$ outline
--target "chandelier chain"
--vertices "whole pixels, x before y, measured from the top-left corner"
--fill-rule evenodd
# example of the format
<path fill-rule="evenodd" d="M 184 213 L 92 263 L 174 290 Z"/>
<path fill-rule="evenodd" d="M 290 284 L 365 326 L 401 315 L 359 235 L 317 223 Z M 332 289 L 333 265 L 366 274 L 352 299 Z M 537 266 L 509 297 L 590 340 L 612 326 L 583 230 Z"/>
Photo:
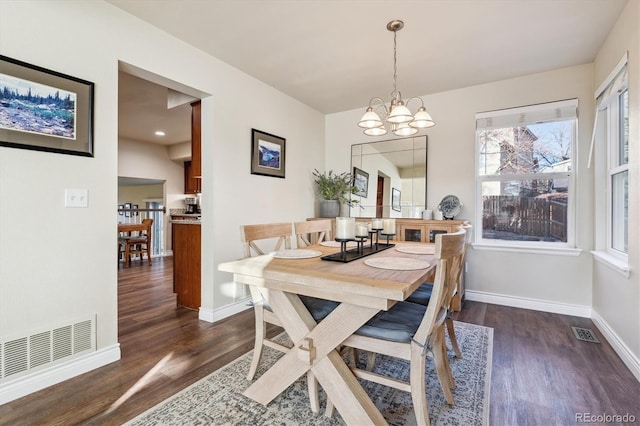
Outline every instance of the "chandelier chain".
<path fill-rule="evenodd" d="M 397 47 L 396 42 L 397 30 L 393 30 L 394 36 L 394 60 L 393 81 L 393 90 L 392 95 L 394 95 L 397 91 Z"/>

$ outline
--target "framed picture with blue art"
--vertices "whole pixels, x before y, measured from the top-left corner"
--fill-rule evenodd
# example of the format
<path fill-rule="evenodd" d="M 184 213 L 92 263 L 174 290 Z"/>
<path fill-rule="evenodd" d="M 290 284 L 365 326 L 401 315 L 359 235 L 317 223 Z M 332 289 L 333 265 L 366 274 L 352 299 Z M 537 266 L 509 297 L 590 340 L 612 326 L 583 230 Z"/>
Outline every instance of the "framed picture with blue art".
<path fill-rule="evenodd" d="M 281 137 L 258 130 L 252 128 L 251 174 L 275 177 L 281 178 L 285 178 L 285 163 L 286 155 L 285 147 L 286 139 Z"/>
<path fill-rule="evenodd" d="M 369 174 L 366 172 L 354 166 L 353 171 L 353 184 L 357 191 L 355 195 L 367 198 L 368 188 Z"/>
<path fill-rule="evenodd" d="M 93 97 L 94 83 L 0 55 L 0 146 L 82 156 L 93 157 Z"/>
<path fill-rule="evenodd" d="M 401 211 L 401 193 L 400 189 L 392 188 L 392 209 L 395 211 Z"/>

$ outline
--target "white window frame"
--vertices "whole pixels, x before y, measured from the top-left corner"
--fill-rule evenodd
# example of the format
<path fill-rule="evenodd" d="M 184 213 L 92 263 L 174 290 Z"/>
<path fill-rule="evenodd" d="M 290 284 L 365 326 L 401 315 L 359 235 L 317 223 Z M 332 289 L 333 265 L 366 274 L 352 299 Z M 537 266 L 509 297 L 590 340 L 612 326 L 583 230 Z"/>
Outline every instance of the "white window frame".
<path fill-rule="evenodd" d="M 545 111 L 551 111 L 557 106 L 564 107 L 573 105 L 576 111 L 575 118 L 564 118 L 563 121 L 573 119 L 573 133 L 571 149 L 572 170 L 568 172 L 557 172 L 525 174 L 499 175 L 480 175 L 480 133 L 485 127 L 477 129 L 475 144 L 476 194 L 476 222 L 478 226 L 479 232 L 474 232 L 474 249 L 478 249 L 543 254 L 578 256 L 582 250 L 576 248 L 575 241 L 576 220 L 575 215 L 576 191 L 575 187 L 577 171 L 576 165 L 578 128 L 577 117 L 578 99 L 571 100 L 561 101 L 476 114 L 476 119 L 490 119 L 494 116 L 498 122 L 502 116 L 531 113 L 541 117 L 540 121 L 548 122 L 555 121 Z M 483 182 L 537 180 L 541 179 L 568 179 L 567 228 L 567 242 L 524 241 L 491 239 L 482 238 L 483 205 L 482 186 Z M 533 121 L 524 125 L 537 122 Z"/>
<path fill-rule="evenodd" d="M 620 122 L 621 116 L 620 105 L 620 101 L 622 93 L 628 93 L 626 80 L 624 84 L 620 89 L 607 106 L 607 151 L 608 155 L 607 160 L 607 214 L 606 218 L 607 240 L 607 253 L 622 263 L 628 264 L 628 253 L 614 248 L 613 245 L 614 224 L 613 219 L 614 196 L 613 192 L 613 180 L 614 176 L 620 173 L 627 172 L 627 180 L 628 178 L 629 166 L 628 162 L 620 165 L 619 156 L 622 140 L 620 132 Z M 627 241 L 628 239 L 628 227 L 627 229 Z"/>
<path fill-rule="evenodd" d="M 612 248 L 612 234 L 613 222 L 612 213 L 613 201 L 612 197 L 613 187 L 613 177 L 616 173 L 627 171 L 628 179 L 628 164 L 622 165 L 616 164 L 620 147 L 619 128 L 619 104 L 620 94 L 628 90 L 627 75 L 628 53 L 625 53 L 622 58 L 595 92 L 594 97 L 596 101 L 596 114 L 589 158 L 589 167 L 597 139 L 602 141 L 604 146 L 602 152 L 604 158 L 596 158 L 597 163 L 602 165 L 602 174 L 598 174 L 596 179 L 603 180 L 606 187 L 606 211 L 596 222 L 596 235 L 603 235 L 602 239 L 597 238 L 595 250 L 591 252 L 595 259 L 603 264 L 608 266 L 629 279 L 630 273 L 627 253 Z M 629 231 L 627 227 L 627 240 L 629 237 Z M 598 218 L 598 212 L 596 208 L 596 218 Z M 602 119 L 597 118 L 601 115 Z"/>

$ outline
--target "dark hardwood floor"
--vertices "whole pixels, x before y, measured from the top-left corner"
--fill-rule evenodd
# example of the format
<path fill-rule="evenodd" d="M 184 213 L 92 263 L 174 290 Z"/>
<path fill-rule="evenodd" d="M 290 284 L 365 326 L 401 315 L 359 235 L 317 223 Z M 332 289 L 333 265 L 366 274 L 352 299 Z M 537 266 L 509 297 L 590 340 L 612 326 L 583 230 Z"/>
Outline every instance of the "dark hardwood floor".
<path fill-rule="evenodd" d="M 584 419 L 587 415 L 631 415 L 636 418 L 634 424 L 640 423 L 640 383 L 612 349 L 590 319 L 467 301 L 462 311 L 454 315 L 456 320 L 484 325 L 494 329 L 493 360 L 490 409 L 491 425 L 568 425 L 584 423 L 576 420 L 579 414 Z M 590 328 L 602 343 L 598 344 L 577 340 L 573 334 L 571 326 Z M 595 422 L 595 424 L 626 424 L 622 422 Z"/>
<path fill-rule="evenodd" d="M 172 258 L 154 260 L 153 266 L 136 264 L 119 270 L 119 338 L 122 354 L 122 360 L 0 406 L 0 425 L 60 424 L 119 425 L 250 350 L 253 343 L 253 311 L 249 310 L 214 324 L 198 321 L 196 312 L 176 307 L 172 286 Z M 462 312 L 455 314 L 457 320 L 494 327 L 494 337 L 490 419 L 491 425 L 576 425 L 576 413 L 618 415 L 631 414 L 640 423 L 640 384 L 588 319 L 472 302 L 467 302 Z M 597 344 L 578 341 L 573 336 L 570 326 L 589 327 L 595 332 L 602 343 Z M 278 329 L 272 328 L 270 334 L 278 333 Z"/>

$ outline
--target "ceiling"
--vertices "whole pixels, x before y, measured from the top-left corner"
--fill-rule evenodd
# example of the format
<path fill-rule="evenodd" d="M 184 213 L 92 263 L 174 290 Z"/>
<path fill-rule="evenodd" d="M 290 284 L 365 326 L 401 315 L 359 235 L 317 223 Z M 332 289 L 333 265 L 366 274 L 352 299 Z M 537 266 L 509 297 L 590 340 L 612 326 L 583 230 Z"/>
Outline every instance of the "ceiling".
<path fill-rule="evenodd" d="M 171 109 L 167 108 L 168 89 L 167 88 L 123 72 L 119 72 L 119 88 L 118 131 L 121 138 L 166 145 L 170 145 L 191 140 L 191 108 L 188 103 Z M 158 130 L 166 132 L 165 136 L 157 136 L 153 133 Z"/>
<path fill-rule="evenodd" d="M 398 88 L 405 97 L 418 96 L 591 62 L 628 0 L 308 0 L 304 1 L 286 0 L 106 0 L 116 6 L 152 24 L 326 114 L 365 107 L 371 97 L 378 96 L 387 100 L 392 89 L 393 61 L 393 34 L 385 29 L 391 19 L 402 19 L 406 25 L 397 35 Z M 154 115 L 142 105 L 132 110 L 141 114 Z M 135 91 L 124 82 L 121 91 Z M 147 120 L 138 120 L 141 128 Z"/>

